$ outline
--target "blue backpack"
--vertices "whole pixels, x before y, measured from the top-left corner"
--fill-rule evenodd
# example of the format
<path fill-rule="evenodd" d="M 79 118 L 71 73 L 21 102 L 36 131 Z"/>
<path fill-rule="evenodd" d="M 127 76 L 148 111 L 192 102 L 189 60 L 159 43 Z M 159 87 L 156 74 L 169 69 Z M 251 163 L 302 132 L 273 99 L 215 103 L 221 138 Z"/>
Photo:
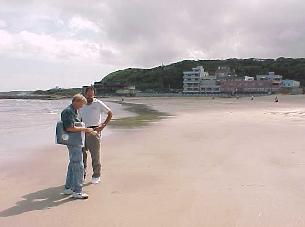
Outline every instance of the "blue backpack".
<path fill-rule="evenodd" d="M 83 132 L 67 132 L 64 128 L 62 120 L 56 123 L 56 144 L 66 145 L 71 146 L 84 146 L 85 137 L 85 133 Z M 77 125 L 74 126 L 83 127 L 85 126 L 84 123 L 80 122 L 77 122 Z"/>

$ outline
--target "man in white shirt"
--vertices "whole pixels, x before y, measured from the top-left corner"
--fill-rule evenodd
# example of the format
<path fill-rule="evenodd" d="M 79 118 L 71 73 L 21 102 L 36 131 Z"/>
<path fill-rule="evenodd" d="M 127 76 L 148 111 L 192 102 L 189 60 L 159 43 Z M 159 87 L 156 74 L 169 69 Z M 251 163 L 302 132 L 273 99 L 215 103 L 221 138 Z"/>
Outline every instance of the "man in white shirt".
<path fill-rule="evenodd" d="M 80 113 L 82 120 L 87 128 L 93 128 L 96 133 L 86 134 L 85 142 L 85 146 L 83 149 L 83 155 L 84 169 L 85 169 L 84 173 L 84 177 L 86 177 L 87 157 L 87 151 L 89 150 L 92 159 L 92 163 L 93 173 L 91 182 L 95 184 L 100 183 L 101 172 L 100 149 L 101 132 L 106 126 L 110 121 L 112 117 L 112 113 L 110 109 L 106 104 L 99 100 L 95 98 L 95 92 L 93 87 L 88 87 L 85 91 L 85 96 L 87 100 L 87 104 L 80 109 Z M 102 118 L 105 113 L 107 116 L 106 120 L 102 123 Z"/>

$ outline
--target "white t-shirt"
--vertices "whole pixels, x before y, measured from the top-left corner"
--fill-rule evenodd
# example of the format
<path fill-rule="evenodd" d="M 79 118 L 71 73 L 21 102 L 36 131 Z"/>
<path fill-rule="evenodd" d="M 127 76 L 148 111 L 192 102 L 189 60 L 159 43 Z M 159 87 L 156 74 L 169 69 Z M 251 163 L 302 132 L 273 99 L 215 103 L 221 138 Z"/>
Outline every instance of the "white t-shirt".
<path fill-rule="evenodd" d="M 80 114 L 83 122 L 85 123 L 86 127 L 97 126 L 101 124 L 101 119 L 103 114 L 108 114 L 109 111 L 111 111 L 109 107 L 106 104 L 99 100 L 95 98 L 94 98 L 93 102 L 89 105 L 84 105 L 84 107 L 80 109 Z"/>

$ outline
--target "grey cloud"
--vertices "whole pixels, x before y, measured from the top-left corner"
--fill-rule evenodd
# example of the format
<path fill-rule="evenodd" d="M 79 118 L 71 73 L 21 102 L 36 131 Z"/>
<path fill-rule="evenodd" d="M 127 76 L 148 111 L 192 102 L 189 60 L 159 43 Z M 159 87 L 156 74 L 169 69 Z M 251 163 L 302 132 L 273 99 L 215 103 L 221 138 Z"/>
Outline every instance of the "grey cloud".
<path fill-rule="evenodd" d="M 190 57 L 188 50 L 199 50 L 206 54 L 208 58 L 245 57 L 269 57 L 288 56 L 303 57 L 305 36 L 304 25 L 305 17 L 303 13 L 305 6 L 304 1 L 248 1 L 234 0 L 232 1 L 136 1 L 112 1 L 108 3 L 109 10 L 102 18 L 105 24 L 104 28 L 109 42 L 121 51 L 123 60 L 135 65 L 152 65 L 157 64 L 161 61 L 169 62 L 178 59 Z"/>
<path fill-rule="evenodd" d="M 19 15 L 25 19 L 28 15 L 43 15 L 67 22 L 72 16 L 80 16 L 93 22 L 100 28 L 98 34 L 77 34 L 72 38 L 90 39 L 101 46 L 99 63 L 109 69 L 118 69 L 128 67 L 150 67 L 161 64 L 161 62 L 168 63 L 183 59 L 198 58 L 262 57 L 275 58 L 280 56 L 295 57 L 304 57 L 305 49 L 305 2 L 301 0 L 213 0 L 191 0 L 187 1 L 171 0 L 156 0 L 152 1 L 144 0 L 105 0 L 77 1 L 73 0 L 33 1 L 12 0 L 0 2 L 0 19 L 14 20 L 9 15 Z M 34 21 L 28 19 L 23 25 L 23 21 L 13 23 L 25 29 L 54 34 L 58 37 L 71 35 L 62 27 L 54 22 L 46 20 Z"/>

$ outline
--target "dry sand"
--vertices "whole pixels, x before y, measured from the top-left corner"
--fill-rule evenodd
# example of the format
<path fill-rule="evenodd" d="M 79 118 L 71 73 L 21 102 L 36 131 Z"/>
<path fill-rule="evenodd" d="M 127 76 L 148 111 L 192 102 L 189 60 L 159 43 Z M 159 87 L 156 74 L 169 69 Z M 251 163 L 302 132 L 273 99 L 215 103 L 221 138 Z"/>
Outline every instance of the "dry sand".
<path fill-rule="evenodd" d="M 171 113 L 174 117 L 152 124 L 148 127 L 131 130 L 120 130 L 103 139 L 103 179 L 100 185 L 86 185 L 84 190 L 91 195 L 88 201 L 76 201 L 60 195 L 62 191 L 67 160 L 67 153 L 65 148 L 61 146 L 44 147 L 45 152 L 32 152 L 35 156 L 9 166 L 1 165 L 0 180 L 0 227 L 37 227 L 62 226 L 87 227 L 96 226 L 160 227 L 267 226 L 305 226 L 305 141 L 304 137 L 305 125 L 305 115 L 304 96 L 282 96 L 279 103 L 272 102 L 273 97 L 256 98 L 252 103 L 248 98 L 239 99 L 169 98 L 145 98 L 132 100 L 150 105 L 157 109 Z"/>

